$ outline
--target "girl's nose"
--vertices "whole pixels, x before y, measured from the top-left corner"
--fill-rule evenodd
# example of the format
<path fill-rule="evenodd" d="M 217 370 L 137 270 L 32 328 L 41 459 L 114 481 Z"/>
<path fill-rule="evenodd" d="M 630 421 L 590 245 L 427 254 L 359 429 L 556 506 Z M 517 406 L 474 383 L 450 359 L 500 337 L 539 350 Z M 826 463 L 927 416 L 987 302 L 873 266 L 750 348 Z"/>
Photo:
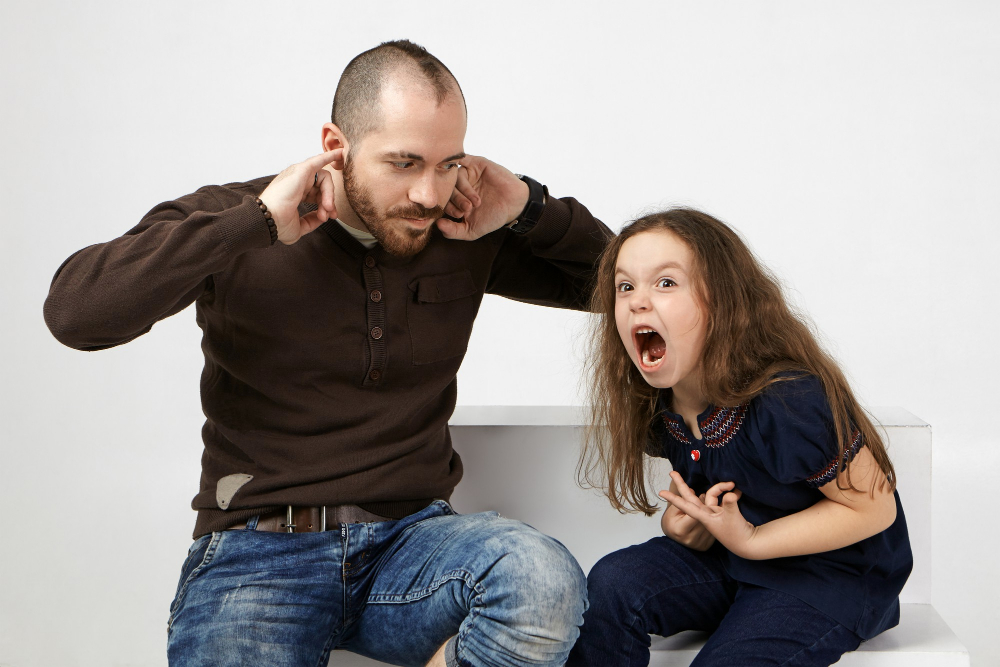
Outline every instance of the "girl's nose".
<path fill-rule="evenodd" d="M 629 300 L 630 310 L 633 312 L 641 312 L 649 310 L 650 306 L 650 302 L 647 294 L 642 290 L 636 290 Z"/>

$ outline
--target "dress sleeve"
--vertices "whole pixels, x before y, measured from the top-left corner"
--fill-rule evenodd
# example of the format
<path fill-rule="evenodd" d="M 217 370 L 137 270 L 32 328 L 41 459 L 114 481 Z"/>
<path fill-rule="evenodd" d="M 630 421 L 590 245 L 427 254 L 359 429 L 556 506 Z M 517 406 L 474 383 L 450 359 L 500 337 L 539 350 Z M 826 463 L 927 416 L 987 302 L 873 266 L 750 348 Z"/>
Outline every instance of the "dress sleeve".
<path fill-rule="evenodd" d="M 816 489 L 834 479 L 840 454 L 831 412 L 821 381 L 812 375 L 774 383 L 752 402 L 757 427 L 751 437 L 762 465 L 773 478 L 784 484 L 804 483 Z M 851 444 L 845 449 L 844 456 L 849 460 L 853 458 L 861 444 L 860 433 L 854 430 Z"/>

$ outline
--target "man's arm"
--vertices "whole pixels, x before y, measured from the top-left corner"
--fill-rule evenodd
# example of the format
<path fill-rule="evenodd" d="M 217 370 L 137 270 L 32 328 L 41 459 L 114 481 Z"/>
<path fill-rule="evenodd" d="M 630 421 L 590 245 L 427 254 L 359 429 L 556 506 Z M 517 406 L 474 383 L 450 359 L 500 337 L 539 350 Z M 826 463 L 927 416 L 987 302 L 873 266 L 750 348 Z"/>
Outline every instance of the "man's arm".
<path fill-rule="evenodd" d="M 83 350 L 98 350 L 125 343 L 149 331 L 154 323 L 184 309 L 211 288 L 211 275 L 225 269 L 239 254 L 271 245 L 271 234 L 260 207 L 250 193 L 209 186 L 178 200 L 161 204 L 148 213 L 137 226 L 116 240 L 87 247 L 73 255 L 57 270 L 44 306 L 45 321 L 53 335 L 67 346 Z M 279 242 L 293 243 L 334 214 L 332 178 L 322 166 L 339 161 L 341 151 L 331 151 L 285 169 L 260 195 L 273 216 Z M 316 203 L 319 209 L 300 218 L 297 208 L 300 203 Z"/>
<path fill-rule="evenodd" d="M 588 210 L 573 198 L 548 198 L 536 225 L 526 233 L 499 230 L 519 217 L 528 200 L 528 186 L 507 169 L 481 157 L 469 156 L 463 159 L 456 190 L 446 210 L 452 217 L 465 217 L 460 223 L 441 219 L 437 225 L 446 237 L 469 240 L 496 232 L 502 245 L 494 264 L 487 291 L 518 300 L 543 305 L 587 309 L 593 275 L 597 260 L 613 234 L 605 225 L 591 215 Z"/>

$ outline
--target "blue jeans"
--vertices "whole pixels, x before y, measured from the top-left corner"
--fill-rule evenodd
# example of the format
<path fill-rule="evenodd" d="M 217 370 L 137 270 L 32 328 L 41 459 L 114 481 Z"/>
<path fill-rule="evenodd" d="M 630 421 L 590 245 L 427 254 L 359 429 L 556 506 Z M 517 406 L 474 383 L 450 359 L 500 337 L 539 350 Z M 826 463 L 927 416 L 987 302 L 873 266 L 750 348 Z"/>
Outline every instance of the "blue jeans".
<path fill-rule="evenodd" d="M 716 551 L 702 552 L 691 550 L 664 536 L 609 554 L 595 565 L 588 578 L 589 605 L 579 639 L 566 666 L 592 666 L 607 667 L 649 665 L 650 634 L 669 636 L 685 630 L 699 630 L 713 633 L 690 667 L 826 666 L 837 662 L 843 653 L 856 649 L 861 639 L 848 628 L 791 595 L 734 581 L 728 576 Z"/>
<path fill-rule="evenodd" d="M 586 582 L 577 562 L 560 543 L 517 521 L 505 519 L 493 512 L 457 516 L 446 502 L 436 501 L 419 513 L 397 521 L 340 525 L 340 529 L 317 533 L 290 534 L 255 531 L 256 519 L 243 528 L 201 536 L 190 548 L 171 609 L 168 630 L 168 656 L 171 667 L 252 665 L 324 667 L 333 649 L 343 649 L 396 665 L 424 665 L 449 638 L 456 635 L 457 663 L 464 666 L 562 665 L 577 636 L 586 606 Z"/>

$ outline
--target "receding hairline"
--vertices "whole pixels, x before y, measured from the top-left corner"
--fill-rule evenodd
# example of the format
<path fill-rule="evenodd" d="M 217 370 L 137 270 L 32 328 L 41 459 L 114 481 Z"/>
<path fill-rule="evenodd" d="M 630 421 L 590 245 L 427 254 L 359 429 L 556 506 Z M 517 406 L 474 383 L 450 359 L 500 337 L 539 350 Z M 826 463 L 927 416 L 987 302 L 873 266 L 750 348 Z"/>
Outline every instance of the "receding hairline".
<path fill-rule="evenodd" d="M 411 67 L 408 63 L 401 63 L 386 72 L 380 86 L 378 97 L 379 101 L 379 109 L 381 109 L 384 98 L 389 91 L 396 90 L 405 95 L 418 94 L 423 94 L 429 97 L 433 96 L 437 105 L 441 106 L 453 98 L 459 100 L 465 109 L 464 96 L 454 77 L 449 74 L 448 79 L 440 85 L 427 79 L 415 65 Z"/>
<path fill-rule="evenodd" d="M 380 126 L 383 96 L 389 86 L 398 86 L 405 90 L 425 91 L 432 93 L 439 106 L 456 93 L 466 111 L 465 98 L 457 79 L 441 61 L 422 47 L 405 39 L 383 43 L 357 56 L 347 65 L 338 83 L 331 111 L 331 121 L 339 127 L 349 141 L 357 141 Z"/>

